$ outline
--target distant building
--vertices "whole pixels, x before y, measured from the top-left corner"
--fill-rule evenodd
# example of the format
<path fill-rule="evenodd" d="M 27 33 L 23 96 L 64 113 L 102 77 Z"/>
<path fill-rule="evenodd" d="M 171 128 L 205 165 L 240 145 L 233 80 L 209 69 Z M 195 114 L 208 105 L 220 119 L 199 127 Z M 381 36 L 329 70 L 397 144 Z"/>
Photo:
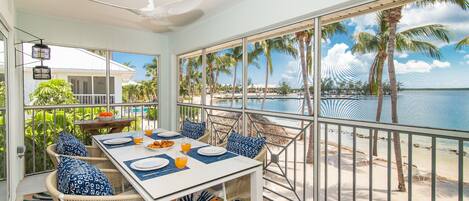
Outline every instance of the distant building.
<path fill-rule="evenodd" d="M 52 78 L 58 78 L 66 80 L 71 83 L 73 92 L 79 103 L 86 104 L 100 104 L 105 103 L 106 91 L 106 58 L 84 49 L 53 46 L 49 46 L 51 49 L 51 59 L 43 62 L 45 65 L 51 68 L 52 74 Z M 110 85 L 111 103 L 118 102 L 122 102 L 122 84 L 130 81 L 135 73 L 134 69 L 111 60 L 110 65 L 111 72 Z M 25 104 L 30 104 L 29 96 L 36 88 L 42 80 L 33 80 L 32 72 L 32 68 L 40 64 L 38 60 L 31 58 L 30 53 L 27 51 L 23 53 L 24 59 L 24 98 Z M 31 50 L 32 44 L 24 43 L 23 50 Z"/>

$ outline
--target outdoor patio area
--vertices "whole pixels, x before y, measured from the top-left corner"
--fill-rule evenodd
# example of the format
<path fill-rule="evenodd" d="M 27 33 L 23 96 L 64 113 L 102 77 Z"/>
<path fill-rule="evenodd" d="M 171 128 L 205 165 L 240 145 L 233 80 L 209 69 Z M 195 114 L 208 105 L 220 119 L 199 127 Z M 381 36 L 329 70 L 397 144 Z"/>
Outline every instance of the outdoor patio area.
<path fill-rule="evenodd" d="M 135 201 L 140 200 L 196 201 L 239 200 L 316 200 L 375 200 L 379 201 L 404 200 L 460 201 L 469 200 L 469 69 L 469 0 L 315 0 L 136 0 L 132 1 L 110 0 L 61 1 L 57 0 L 0 0 L 0 201 L 79 200 Z"/>

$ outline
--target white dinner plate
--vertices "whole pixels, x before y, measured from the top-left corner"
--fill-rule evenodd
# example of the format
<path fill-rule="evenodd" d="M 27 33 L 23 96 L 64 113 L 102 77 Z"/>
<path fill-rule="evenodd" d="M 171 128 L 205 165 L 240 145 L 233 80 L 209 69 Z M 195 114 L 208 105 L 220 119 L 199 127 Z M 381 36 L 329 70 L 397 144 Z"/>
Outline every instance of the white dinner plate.
<path fill-rule="evenodd" d="M 133 140 L 130 138 L 113 138 L 115 139 L 110 139 L 103 141 L 103 144 L 110 145 L 115 145 L 124 144 L 129 142 Z"/>
<path fill-rule="evenodd" d="M 208 156 L 217 156 L 225 154 L 227 151 L 226 149 L 222 147 L 208 146 L 209 147 L 205 147 L 198 149 L 197 153 L 201 155 Z"/>
<path fill-rule="evenodd" d="M 154 130 L 153 133 L 158 133 L 167 132 L 168 130 L 162 128 L 158 128 Z"/>
<path fill-rule="evenodd" d="M 154 158 L 149 158 L 136 161 L 130 164 L 130 167 L 133 169 L 141 171 L 147 171 L 159 169 L 164 167 L 168 165 L 169 164 L 169 160 L 162 158 L 156 158 L 152 157 Z"/>
<path fill-rule="evenodd" d="M 163 137 L 172 137 L 180 135 L 180 133 L 173 131 L 168 131 L 166 132 L 158 133 L 158 136 Z"/>

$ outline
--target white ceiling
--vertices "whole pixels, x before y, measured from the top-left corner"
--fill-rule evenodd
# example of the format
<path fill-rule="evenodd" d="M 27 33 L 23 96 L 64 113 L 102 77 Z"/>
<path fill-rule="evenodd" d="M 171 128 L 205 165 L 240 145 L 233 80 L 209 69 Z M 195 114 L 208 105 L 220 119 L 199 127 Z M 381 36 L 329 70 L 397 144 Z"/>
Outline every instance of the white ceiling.
<path fill-rule="evenodd" d="M 157 15 L 161 13 L 158 9 L 160 5 L 167 3 L 175 3 L 187 1 L 187 0 L 94 0 L 122 7 L 132 8 L 133 10 L 144 9 L 152 1 L 158 10 L 151 12 L 152 17 L 146 17 L 127 10 L 97 3 L 92 0 L 16 0 L 16 7 L 19 11 L 33 14 L 62 17 L 91 22 L 93 22 L 157 32 L 168 32 L 177 30 L 196 21 L 212 16 L 221 11 L 240 2 L 242 0 L 188 0 L 196 3 L 193 3 L 193 9 L 184 11 L 175 15 L 171 14 L 155 17 Z M 178 12 L 179 7 L 175 9 L 171 8 L 162 12 Z"/>

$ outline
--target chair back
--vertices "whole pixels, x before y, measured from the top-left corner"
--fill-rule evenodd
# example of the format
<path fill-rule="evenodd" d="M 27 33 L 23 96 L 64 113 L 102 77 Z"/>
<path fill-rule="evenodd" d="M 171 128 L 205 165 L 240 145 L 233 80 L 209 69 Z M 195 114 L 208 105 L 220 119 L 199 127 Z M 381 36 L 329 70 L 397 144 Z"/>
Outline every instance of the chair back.
<path fill-rule="evenodd" d="M 58 190 L 57 185 L 57 171 L 55 170 L 48 175 L 46 179 L 46 187 L 54 201 L 139 201 L 143 200 L 141 196 L 137 194 L 121 194 L 110 196 L 92 196 L 72 195 L 68 195 L 64 194 Z M 102 171 L 106 173 L 107 169 Z M 110 170 L 108 171 L 112 171 L 114 170 Z"/>
<path fill-rule="evenodd" d="M 47 147 L 46 151 L 50 158 L 55 168 L 56 168 L 58 164 L 58 160 L 59 154 L 57 154 L 55 150 L 56 150 L 56 144 L 52 144 Z"/>

